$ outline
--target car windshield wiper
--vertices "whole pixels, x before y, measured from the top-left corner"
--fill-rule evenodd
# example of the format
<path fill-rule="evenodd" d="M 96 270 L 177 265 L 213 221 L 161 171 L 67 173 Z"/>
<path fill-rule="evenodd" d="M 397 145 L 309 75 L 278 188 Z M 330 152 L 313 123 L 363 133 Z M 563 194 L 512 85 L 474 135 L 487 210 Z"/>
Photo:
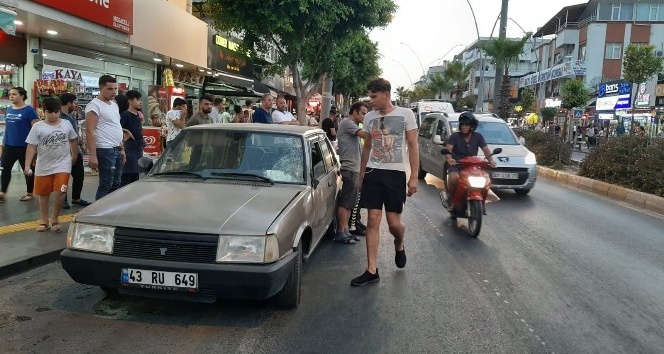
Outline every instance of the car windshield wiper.
<path fill-rule="evenodd" d="M 274 181 L 271 179 L 267 177 L 255 174 L 248 173 L 228 172 L 220 173 L 222 172 L 212 172 L 211 174 L 212 176 L 231 177 L 251 177 L 255 178 L 260 179 L 273 185 Z"/>
<path fill-rule="evenodd" d="M 172 176 L 194 176 L 203 179 L 207 178 L 201 174 L 196 172 L 186 171 L 164 171 L 166 172 L 161 172 L 152 174 L 152 176 L 167 176 L 165 175 Z"/>

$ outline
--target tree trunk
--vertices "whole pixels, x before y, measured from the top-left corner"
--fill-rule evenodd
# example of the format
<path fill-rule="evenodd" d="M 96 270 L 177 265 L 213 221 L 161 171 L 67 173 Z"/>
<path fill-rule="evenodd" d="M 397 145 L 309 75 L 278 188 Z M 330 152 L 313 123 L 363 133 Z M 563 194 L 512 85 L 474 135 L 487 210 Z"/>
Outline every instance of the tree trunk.
<path fill-rule="evenodd" d="M 293 83 L 294 89 L 298 97 L 297 104 L 297 119 L 300 125 L 307 126 L 308 122 L 306 118 L 306 110 L 307 104 L 314 93 L 321 89 L 321 81 L 312 86 L 310 82 L 304 83 L 302 80 L 300 72 L 296 65 L 290 65 L 290 69 L 293 75 Z"/>

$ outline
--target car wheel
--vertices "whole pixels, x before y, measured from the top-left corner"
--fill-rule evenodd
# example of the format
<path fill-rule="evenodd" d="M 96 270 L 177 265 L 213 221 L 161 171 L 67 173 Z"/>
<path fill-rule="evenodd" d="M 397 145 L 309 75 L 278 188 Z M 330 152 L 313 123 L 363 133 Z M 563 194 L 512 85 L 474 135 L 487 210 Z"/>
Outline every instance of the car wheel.
<path fill-rule="evenodd" d="M 297 254 L 290 274 L 284 286 L 276 296 L 276 301 L 278 306 L 285 309 L 294 309 L 300 304 L 301 290 L 302 264 L 303 263 L 302 246 L 301 240 L 295 251 Z"/>
<path fill-rule="evenodd" d="M 420 179 L 424 179 L 426 176 L 427 172 L 422 169 L 422 164 L 421 159 L 419 163 L 419 167 L 418 178 Z"/>
<path fill-rule="evenodd" d="M 107 287 L 101 286 L 101 289 L 106 295 L 111 296 L 117 296 L 119 293 L 117 289 L 111 287 Z"/>
<path fill-rule="evenodd" d="M 521 195 L 527 195 L 530 191 L 530 189 L 516 189 L 514 190 L 516 194 Z"/>

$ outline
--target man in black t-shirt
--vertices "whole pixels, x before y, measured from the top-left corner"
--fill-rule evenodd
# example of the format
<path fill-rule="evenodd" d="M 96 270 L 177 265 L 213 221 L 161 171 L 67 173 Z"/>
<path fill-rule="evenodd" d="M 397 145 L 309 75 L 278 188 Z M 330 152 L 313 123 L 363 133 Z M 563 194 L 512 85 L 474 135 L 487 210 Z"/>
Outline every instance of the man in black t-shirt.
<path fill-rule="evenodd" d="M 336 113 L 337 113 L 335 109 L 331 109 L 329 117 L 323 120 L 322 125 L 322 129 L 326 132 L 327 136 L 330 141 L 334 141 L 336 140 L 337 130 Z"/>
<path fill-rule="evenodd" d="M 451 135 L 447 142 L 446 149 L 453 153 L 445 155 L 448 166 L 447 173 L 448 193 L 448 198 L 451 200 L 454 194 L 457 183 L 459 179 L 459 171 L 458 160 L 471 156 L 477 156 L 478 150 L 481 148 L 485 156 L 490 163 L 492 168 L 496 168 L 496 164 L 492 157 L 492 154 L 487 145 L 483 137 L 480 133 L 475 132 L 478 124 L 477 120 L 471 112 L 463 112 L 459 118 L 459 131 Z M 450 209 L 452 203 L 448 203 Z"/>

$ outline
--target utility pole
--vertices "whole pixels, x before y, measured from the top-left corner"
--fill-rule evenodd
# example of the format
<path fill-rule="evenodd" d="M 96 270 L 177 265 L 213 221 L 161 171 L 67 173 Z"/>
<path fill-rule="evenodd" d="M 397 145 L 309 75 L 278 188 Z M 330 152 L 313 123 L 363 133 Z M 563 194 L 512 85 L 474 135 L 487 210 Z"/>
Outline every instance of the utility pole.
<path fill-rule="evenodd" d="M 504 72 L 504 68 L 502 66 L 496 65 L 496 69 L 494 85 L 494 95 L 493 99 L 494 107 L 494 113 L 498 107 L 498 99 L 502 83 L 502 77 Z M 506 38 L 506 29 L 508 18 L 508 4 L 509 0 L 502 0 L 501 14 L 500 17 L 499 40 L 500 38 L 502 40 Z"/>
<path fill-rule="evenodd" d="M 329 117 L 330 113 L 332 96 L 333 83 L 333 79 L 331 75 L 325 74 L 323 79 L 322 90 L 322 98 L 320 115 L 319 126 L 322 126 L 322 121 Z"/>

